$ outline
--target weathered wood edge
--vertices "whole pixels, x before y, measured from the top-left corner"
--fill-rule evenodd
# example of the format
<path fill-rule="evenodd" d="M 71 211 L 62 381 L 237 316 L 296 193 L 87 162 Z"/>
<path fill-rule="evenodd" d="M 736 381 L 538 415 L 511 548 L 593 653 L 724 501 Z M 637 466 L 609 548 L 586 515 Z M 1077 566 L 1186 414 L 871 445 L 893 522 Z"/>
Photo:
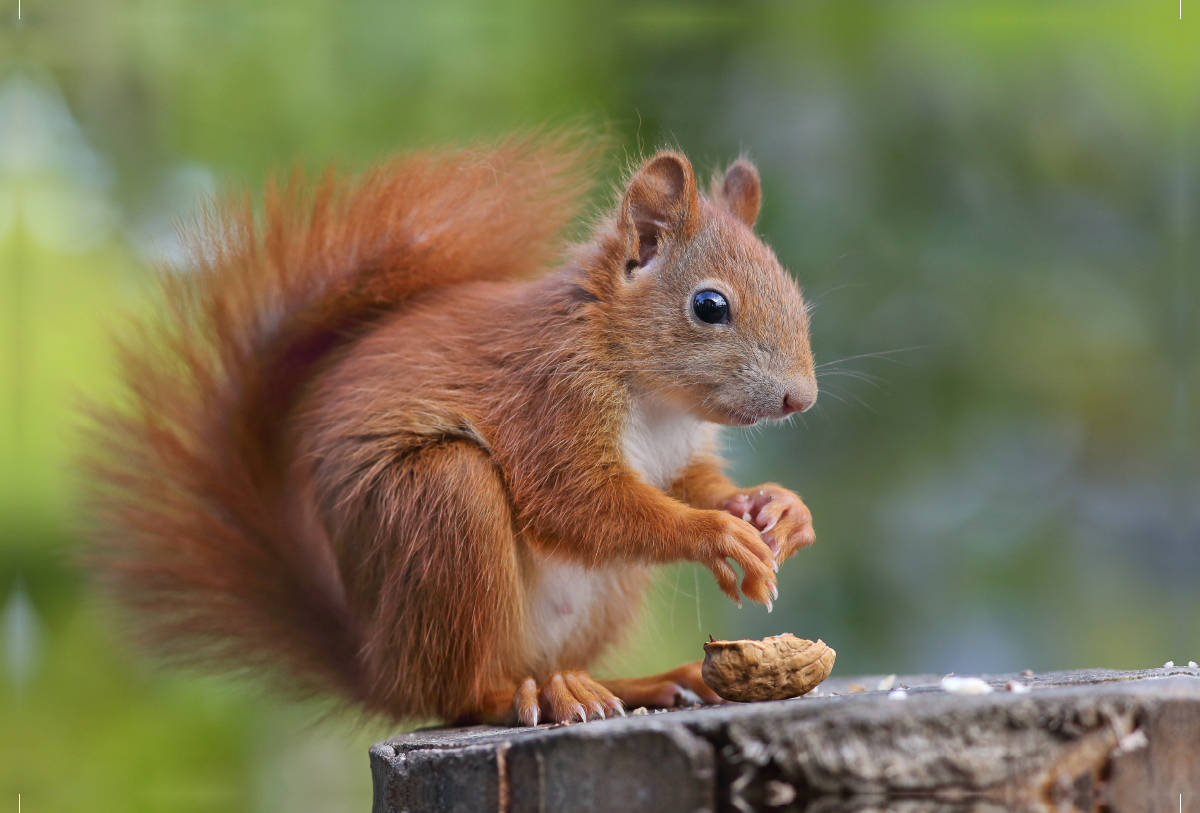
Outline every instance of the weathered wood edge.
<path fill-rule="evenodd" d="M 1122 813 L 1174 787 L 1200 801 L 1200 669 L 1175 667 L 1125 672 L 1104 670 L 984 676 L 997 692 L 975 696 L 952 695 L 938 688 L 942 675 L 900 676 L 894 683 L 910 686 L 907 699 L 895 701 L 883 691 L 848 693 L 851 682 L 874 689 L 881 676 L 829 679 L 816 694 L 787 701 L 693 709 L 567 726 L 520 729 L 485 727 L 424 730 L 394 737 L 371 748 L 376 812 L 575 810 L 590 811 L 752 810 L 775 801 L 774 810 L 799 809 L 820 797 L 845 796 L 988 800 L 1017 806 L 1067 803 L 1088 809 L 1102 803 Z M 1002 691 L 1005 682 L 1016 679 L 1032 687 L 1025 695 Z"/>

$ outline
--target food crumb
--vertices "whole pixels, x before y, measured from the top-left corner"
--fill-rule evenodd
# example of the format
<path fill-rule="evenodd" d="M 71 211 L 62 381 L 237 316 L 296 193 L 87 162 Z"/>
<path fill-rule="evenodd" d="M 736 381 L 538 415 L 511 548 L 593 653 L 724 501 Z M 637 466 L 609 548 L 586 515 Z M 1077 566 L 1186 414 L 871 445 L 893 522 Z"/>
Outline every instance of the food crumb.
<path fill-rule="evenodd" d="M 849 693 L 863 693 L 869 691 L 866 687 L 858 684 L 850 683 L 849 686 Z"/>
<path fill-rule="evenodd" d="M 633 710 L 631 713 L 632 716 L 645 716 L 649 714 L 648 708 L 644 707 L 640 707 Z"/>
<path fill-rule="evenodd" d="M 889 692 L 887 696 L 889 700 L 905 700 L 908 696 L 908 691 L 902 688 L 898 688 Z"/>
<path fill-rule="evenodd" d="M 895 684 L 896 674 L 891 674 L 880 680 L 876 690 L 883 691 L 891 690 Z"/>
<path fill-rule="evenodd" d="M 1175 665 L 1173 661 L 1168 661 L 1164 664 L 1164 668 L 1173 668 Z"/>
<path fill-rule="evenodd" d="M 1005 689 L 1013 693 L 1027 693 L 1031 691 L 1030 686 L 1022 682 L 1014 680 L 1010 680 L 1005 684 Z"/>
<path fill-rule="evenodd" d="M 959 677 L 951 675 L 944 678 L 941 683 L 941 688 L 949 693 L 967 695 L 979 695 L 992 692 L 993 688 L 989 684 L 977 677 Z"/>
<path fill-rule="evenodd" d="M 1198 665 L 1196 661 L 1188 661 L 1188 666 L 1192 668 L 1200 668 L 1200 664 L 1199 663 Z"/>

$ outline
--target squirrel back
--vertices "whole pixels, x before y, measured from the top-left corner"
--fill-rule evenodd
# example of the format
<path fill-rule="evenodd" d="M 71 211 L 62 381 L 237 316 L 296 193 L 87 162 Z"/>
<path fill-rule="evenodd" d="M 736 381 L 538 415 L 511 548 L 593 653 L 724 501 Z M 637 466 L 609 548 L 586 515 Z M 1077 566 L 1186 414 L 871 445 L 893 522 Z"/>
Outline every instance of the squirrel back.
<path fill-rule="evenodd" d="M 248 199 L 215 207 L 190 234 L 192 267 L 160 273 L 154 302 L 159 311 L 141 320 L 117 349 L 122 396 L 114 406 L 96 407 L 86 466 L 91 482 L 92 549 L 89 557 L 108 592 L 133 613 L 146 644 L 177 660 L 228 669 L 265 668 L 283 686 L 306 693 L 333 692 L 353 701 L 364 701 L 358 637 L 331 554 L 304 500 L 288 490 L 285 439 L 288 418 L 314 376 L 379 319 L 419 293 L 468 281 L 525 277 L 544 272 L 563 246 L 558 235 L 580 212 L 591 181 L 587 168 L 590 151 L 568 136 L 515 138 L 490 149 L 417 153 L 394 160 L 352 181 L 329 175 L 314 186 L 299 180 L 269 185 L 259 219 Z"/>

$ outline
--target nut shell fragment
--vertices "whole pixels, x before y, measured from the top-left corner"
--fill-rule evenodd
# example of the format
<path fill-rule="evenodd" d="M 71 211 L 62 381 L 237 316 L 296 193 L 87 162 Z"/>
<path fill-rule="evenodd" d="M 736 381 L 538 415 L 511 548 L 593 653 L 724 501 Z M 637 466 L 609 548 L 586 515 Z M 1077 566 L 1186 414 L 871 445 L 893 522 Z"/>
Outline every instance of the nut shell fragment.
<path fill-rule="evenodd" d="M 702 667 L 702 678 L 711 689 L 724 699 L 739 702 L 753 702 L 797 697 L 811 691 L 829 676 L 837 653 L 820 640 L 812 641 L 785 634 L 758 640 L 712 641 L 704 645 L 706 654 Z"/>

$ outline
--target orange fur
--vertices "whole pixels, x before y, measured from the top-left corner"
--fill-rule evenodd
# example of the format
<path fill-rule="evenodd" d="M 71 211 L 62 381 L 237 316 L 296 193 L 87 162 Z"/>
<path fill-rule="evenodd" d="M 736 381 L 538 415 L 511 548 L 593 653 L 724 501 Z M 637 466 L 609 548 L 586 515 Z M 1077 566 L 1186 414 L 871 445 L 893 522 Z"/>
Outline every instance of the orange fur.
<path fill-rule="evenodd" d="M 774 589 L 773 565 L 812 539 L 806 509 L 793 494 L 773 485 L 752 499 L 737 495 L 710 451 L 706 422 L 745 424 L 807 408 L 816 396 L 804 305 L 797 287 L 751 230 L 760 197 L 757 172 L 741 160 L 703 197 L 684 157 L 661 152 L 634 173 L 614 213 L 554 273 L 544 273 L 587 185 L 582 152 L 561 138 L 515 140 L 490 150 L 409 155 L 350 183 L 329 178 L 311 192 L 297 181 L 268 193 L 261 223 L 245 203 L 211 218 L 196 238 L 195 270 L 163 277 L 162 313 L 121 348 L 126 403 L 99 412 L 94 472 L 98 570 L 120 600 L 138 611 L 151 642 L 175 655 L 218 665 L 263 667 L 300 689 L 337 692 L 368 710 L 397 717 L 531 721 L 539 716 L 526 679 L 541 687 L 542 715 L 620 703 L 580 672 L 630 621 L 649 565 L 687 559 L 707 564 L 731 598 L 739 595 L 729 558 L 743 568 L 742 593 L 768 604 Z M 728 324 L 704 324 L 688 310 L 697 286 L 720 288 L 735 314 Z M 698 679 L 685 667 L 643 682 L 613 682 L 628 698 L 671 695 L 674 680 L 690 691 Z"/>

